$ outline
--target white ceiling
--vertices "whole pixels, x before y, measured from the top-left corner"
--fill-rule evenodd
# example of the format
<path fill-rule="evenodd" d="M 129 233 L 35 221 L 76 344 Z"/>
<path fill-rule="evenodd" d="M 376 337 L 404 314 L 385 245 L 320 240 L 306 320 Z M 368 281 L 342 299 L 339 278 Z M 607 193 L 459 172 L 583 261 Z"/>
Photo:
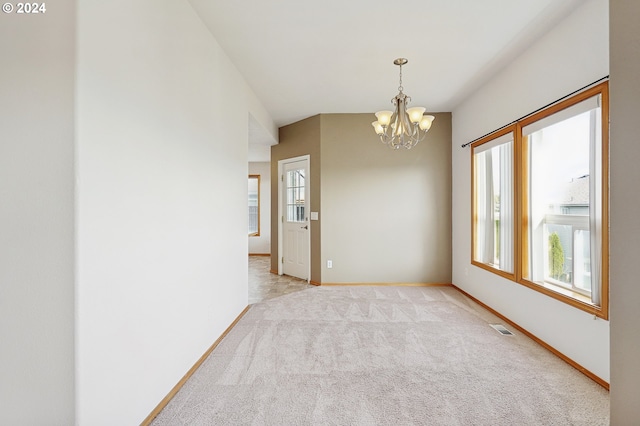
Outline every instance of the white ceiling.
<path fill-rule="evenodd" d="M 511 61 L 525 48 L 571 12 L 582 0 L 399 0 L 383 2 L 379 0 L 326 0 L 313 2 L 306 0 L 190 0 L 199 15 L 271 115 L 277 125 L 282 126 L 319 113 L 356 113 L 390 109 L 390 100 L 398 91 L 398 67 L 392 64 L 395 58 L 404 57 L 410 60 L 403 68 L 403 84 L 405 93 L 412 96 L 412 106 L 425 106 L 429 112 L 452 111 L 459 102 L 483 84 L 495 73 Z M 260 145 L 260 141 L 252 140 L 252 145 Z"/>

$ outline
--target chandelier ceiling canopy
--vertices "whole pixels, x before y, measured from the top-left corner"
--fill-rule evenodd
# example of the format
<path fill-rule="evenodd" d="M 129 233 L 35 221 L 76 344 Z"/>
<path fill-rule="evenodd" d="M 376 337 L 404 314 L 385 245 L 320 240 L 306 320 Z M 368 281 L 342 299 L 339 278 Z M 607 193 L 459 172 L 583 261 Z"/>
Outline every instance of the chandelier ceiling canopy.
<path fill-rule="evenodd" d="M 393 149 L 397 149 L 401 148 L 410 149 L 423 140 L 426 134 L 430 128 L 435 117 L 431 115 L 424 115 L 426 108 L 422 107 L 418 107 L 406 108 L 411 101 L 411 97 L 403 93 L 402 78 L 402 67 L 409 61 L 405 58 L 399 58 L 394 60 L 394 64 L 400 66 L 399 79 L 399 92 L 391 101 L 395 107 L 395 111 L 380 111 L 375 114 L 377 119 L 372 124 L 376 132 L 380 137 L 382 142 Z"/>

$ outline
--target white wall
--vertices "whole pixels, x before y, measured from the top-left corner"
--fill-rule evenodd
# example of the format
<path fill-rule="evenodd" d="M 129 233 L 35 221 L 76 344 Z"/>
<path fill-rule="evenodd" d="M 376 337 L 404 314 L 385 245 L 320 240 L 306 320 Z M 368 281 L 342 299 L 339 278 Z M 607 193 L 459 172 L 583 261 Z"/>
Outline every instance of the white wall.
<path fill-rule="evenodd" d="M 247 305 L 247 226 L 246 205 L 248 100 L 252 96 L 244 81 L 187 2 L 164 0 L 95 2 L 82 0 L 78 1 L 77 130 L 77 423 L 85 425 L 136 424 L 143 420 Z"/>
<path fill-rule="evenodd" d="M 638 130 L 638 115 L 640 111 L 640 27 L 636 21 L 640 13 L 640 2 L 634 1 L 611 0 L 610 8 L 611 50 L 611 65 L 610 102 L 611 110 L 610 187 L 611 209 L 610 258 L 611 282 L 611 425 L 640 425 L 640 405 L 637 400 L 640 389 L 640 370 L 637 363 L 640 358 L 640 335 L 638 328 L 640 321 L 640 287 L 638 283 L 638 260 L 640 256 L 640 224 L 638 220 L 640 205 L 637 195 L 637 186 L 640 181 Z"/>
<path fill-rule="evenodd" d="M 267 111 L 256 96 L 252 90 L 249 90 L 246 97 L 250 114 L 249 120 L 253 120 L 253 126 L 258 129 L 261 143 L 266 141 L 269 146 L 278 143 L 279 133 L 278 127 L 272 119 Z"/>
<path fill-rule="evenodd" d="M 75 1 L 62 0 L 50 6 L 45 15 L 32 16 L 0 13 L 0 425 L 51 424 L 67 425 L 74 423 L 74 285 L 73 270 L 74 252 L 73 229 L 74 225 L 73 196 L 73 93 Z"/>
<path fill-rule="evenodd" d="M 260 236 L 248 237 L 249 250 L 249 254 L 266 254 L 270 253 L 271 235 L 271 227 L 270 223 L 271 219 L 271 183 L 270 168 L 271 166 L 269 162 L 249 162 L 249 174 L 256 175 L 260 175 Z"/>
<path fill-rule="evenodd" d="M 608 0 L 588 0 L 509 65 L 453 111 L 453 283 L 517 323 L 603 379 L 609 381 L 609 323 L 537 292 L 470 265 L 471 241 L 470 218 L 470 148 L 461 149 L 461 145 L 504 125 L 608 74 Z"/>

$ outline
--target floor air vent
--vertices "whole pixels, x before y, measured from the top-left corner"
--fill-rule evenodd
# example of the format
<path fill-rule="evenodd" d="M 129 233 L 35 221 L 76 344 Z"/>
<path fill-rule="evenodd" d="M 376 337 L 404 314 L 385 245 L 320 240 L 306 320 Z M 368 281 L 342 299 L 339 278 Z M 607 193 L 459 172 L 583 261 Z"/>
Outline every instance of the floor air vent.
<path fill-rule="evenodd" d="M 514 334 L 502 325 L 500 324 L 491 324 L 489 325 L 501 334 L 510 336 L 514 335 Z"/>

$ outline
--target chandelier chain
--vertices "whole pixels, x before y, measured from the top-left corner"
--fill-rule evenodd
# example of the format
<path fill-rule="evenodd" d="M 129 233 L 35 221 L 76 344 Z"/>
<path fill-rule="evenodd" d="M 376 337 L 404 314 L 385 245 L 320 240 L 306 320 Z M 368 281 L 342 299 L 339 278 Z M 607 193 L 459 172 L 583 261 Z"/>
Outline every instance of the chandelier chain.
<path fill-rule="evenodd" d="M 402 64 L 399 65 L 400 70 L 399 75 L 399 86 L 398 88 L 399 92 L 403 92 L 402 77 Z"/>

